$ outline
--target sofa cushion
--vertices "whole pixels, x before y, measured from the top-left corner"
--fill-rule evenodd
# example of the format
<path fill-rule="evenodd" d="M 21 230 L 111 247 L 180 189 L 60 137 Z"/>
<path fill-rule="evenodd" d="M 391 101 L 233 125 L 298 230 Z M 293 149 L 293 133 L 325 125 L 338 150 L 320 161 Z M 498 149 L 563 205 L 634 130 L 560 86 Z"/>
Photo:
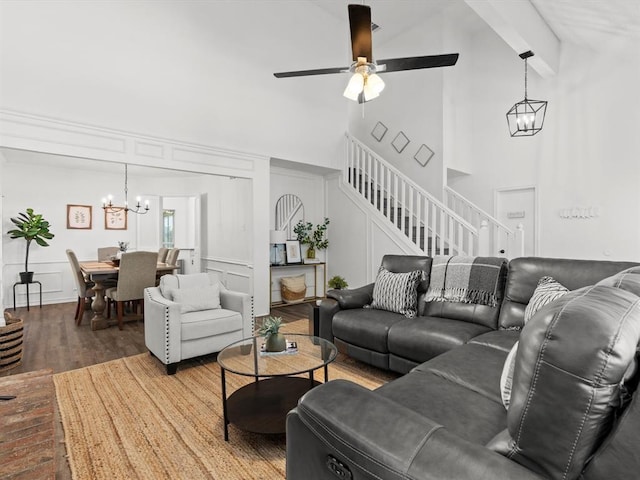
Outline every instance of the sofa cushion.
<path fill-rule="evenodd" d="M 332 325 L 333 335 L 338 338 L 350 344 L 370 349 L 377 352 L 388 353 L 388 332 L 392 325 L 406 319 L 407 318 L 403 315 L 382 310 L 366 309 L 355 309 L 340 311 L 334 315 Z"/>
<path fill-rule="evenodd" d="M 551 276 L 544 276 L 539 280 L 535 290 L 525 309 L 525 312 L 523 321 L 525 325 L 533 316 L 536 312 L 549 303 L 559 298 L 570 291 Z"/>
<path fill-rule="evenodd" d="M 215 285 L 207 285 L 191 288 L 170 289 L 170 293 L 173 301 L 180 304 L 181 312 L 184 313 L 221 308 L 220 301 L 220 288 L 218 284 Z"/>
<path fill-rule="evenodd" d="M 473 443 L 484 444 L 499 432 L 506 427 L 507 415 L 501 403 L 487 397 L 456 381 L 454 377 L 444 377 L 437 373 L 429 371 L 412 371 L 412 372 L 382 386 L 375 390 L 376 393 L 402 405 L 445 427 L 453 433 Z"/>
<path fill-rule="evenodd" d="M 465 344 L 472 338 L 490 331 L 488 327 L 462 321 L 436 317 L 417 317 L 413 319 L 403 319 L 390 326 L 388 337 L 388 351 L 402 357 L 418 362 L 423 362 L 443 353 L 455 347 Z"/>
<path fill-rule="evenodd" d="M 214 310 L 196 311 L 182 314 L 181 319 L 181 341 L 196 339 L 231 332 L 243 329 L 242 315 L 234 311 L 223 309 L 216 309 Z"/>
<path fill-rule="evenodd" d="M 423 272 L 419 270 L 403 273 L 396 273 L 390 272 L 381 267 L 376 279 L 373 291 L 373 299 L 371 304 L 371 308 L 403 314 L 407 317 L 415 317 L 417 310 L 417 290 L 418 282 L 422 279 Z"/>
<path fill-rule="evenodd" d="M 419 310 L 421 316 L 434 316 L 453 319 L 475 323 L 494 329 L 498 329 L 498 318 L 504 293 L 504 286 L 507 275 L 507 262 L 504 258 L 496 257 L 458 257 L 438 256 L 434 261 L 431 285 Z"/>
<path fill-rule="evenodd" d="M 504 298 L 500 311 L 499 320 L 499 328 L 523 328 L 524 312 L 540 278 L 544 276 L 551 276 L 570 290 L 574 290 L 597 283 L 601 280 L 638 264 L 630 262 L 619 262 L 592 260 L 581 260 L 535 257 L 523 257 L 510 260 L 506 284 Z"/>
<path fill-rule="evenodd" d="M 449 351 L 417 366 L 413 371 L 418 372 L 430 372 L 467 388 L 497 403 L 501 403 L 500 393 L 497 387 L 506 355 L 504 351 L 478 344 L 468 344 Z"/>
<path fill-rule="evenodd" d="M 518 462 L 552 479 L 577 478 L 586 462 L 608 434 L 614 423 L 616 410 L 613 406 L 619 397 L 624 376 L 634 359 L 640 335 L 640 297 L 621 289 L 605 286 L 593 286 L 569 293 L 541 310 L 523 329 L 516 357 L 511 403 L 507 413 L 508 439 L 501 435 L 490 447 Z"/>
<path fill-rule="evenodd" d="M 432 266 L 432 258 L 423 256 L 401 255 L 385 255 L 382 259 L 381 266 L 390 272 L 397 273 L 404 273 L 417 270 L 421 270 L 424 274 L 418 286 L 418 295 L 422 294 L 427 291 L 430 281 L 430 274 Z"/>

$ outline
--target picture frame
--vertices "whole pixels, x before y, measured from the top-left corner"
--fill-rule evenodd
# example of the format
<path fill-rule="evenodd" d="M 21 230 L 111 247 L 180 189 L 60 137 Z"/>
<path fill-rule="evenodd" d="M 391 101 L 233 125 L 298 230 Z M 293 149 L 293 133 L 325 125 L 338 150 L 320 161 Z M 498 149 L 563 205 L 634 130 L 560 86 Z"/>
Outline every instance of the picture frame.
<path fill-rule="evenodd" d="M 109 210 L 105 210 L 105 230 L 127 230 L 127 211 L 123 209 L 116 211 Z"/>
<path fill-rule="evenodd" d="M 371 134 L 379 143 L 385 135 L 388 129 L 387 128 L 382 122 L 378 121 L 371 132 Z"/>
<path fill-rule="evenodd" d="M 401 131 L 396 135 L 396 136 L 392 142 L 392 144 L 394 148 L 398 153 L 402 153 L 402 152 L 406 147 L 409 143 L 410 141 L 406 135 Z"/>
<path fill-rule="evenodd" d="M 426 144 L 422 144 L 416 153 L 413 158 L 424 168 L 432 157 L 433 157 L 434 153 Z"/>
<path fill-rule="evenodd" d="M 85 205 L 67 204 L 67 229 L 92 229 L 92 205 Z"/>
<path fill-rule="evenodd" d="M 302 263 L 300 242 L 297 240 L 286 240 L 286 264 L 300 264 Z"/>

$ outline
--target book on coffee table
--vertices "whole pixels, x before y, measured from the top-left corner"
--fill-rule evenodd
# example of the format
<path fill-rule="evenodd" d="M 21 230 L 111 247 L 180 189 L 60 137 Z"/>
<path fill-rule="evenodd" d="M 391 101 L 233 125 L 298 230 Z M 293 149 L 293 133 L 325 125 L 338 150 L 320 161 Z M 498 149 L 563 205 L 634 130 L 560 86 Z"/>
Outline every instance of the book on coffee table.
<path fill-rule="evenodd" d="M 274 352 L 266 351 L 266 345 L 263 341 L 260 348 L 260 355 L 274 355 L 293 354 L 297 353 L 298 349 L 297 342 L 293 341 L 286 341 L 286 346 L 285 350 L 278 352 Z"/>

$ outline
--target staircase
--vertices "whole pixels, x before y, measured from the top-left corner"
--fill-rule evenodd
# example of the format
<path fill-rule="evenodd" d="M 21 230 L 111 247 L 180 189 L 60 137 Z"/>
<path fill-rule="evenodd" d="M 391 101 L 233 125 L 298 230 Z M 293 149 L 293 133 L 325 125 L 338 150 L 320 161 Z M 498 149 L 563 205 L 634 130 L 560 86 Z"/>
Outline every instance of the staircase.
<path fill-rule="evenodd" d="M 342 180 L 355 193 L 373 206 L 376 211 L 393 227 L 406 237 L 418 251 L 429 256 L 440 255 L 480 255 L 480 241 L 478 229 L 413 182 L 359 141 L 347 134 L 347 154 Z"/>

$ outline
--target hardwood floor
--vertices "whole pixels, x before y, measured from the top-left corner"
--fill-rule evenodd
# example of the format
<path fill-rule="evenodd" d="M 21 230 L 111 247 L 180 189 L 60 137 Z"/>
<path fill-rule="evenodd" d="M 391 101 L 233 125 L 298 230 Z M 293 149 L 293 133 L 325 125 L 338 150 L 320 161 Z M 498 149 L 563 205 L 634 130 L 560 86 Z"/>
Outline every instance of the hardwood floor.
<path fill-rule="evenodd" d="M 141 353 L 147 352 L 144 341 L 144 325 L 142 321 L 126 322 L 122 331 L 115 326 L 102 330 L 92 331 L 90 327 L 90 320 L 92 312 L 88 309 L 80 326 L 76 326 L 74 321 L 75 303 L 46 305 L 41 308 L 31 308 L 29 312 L 24 308 L 19 308 L 12 314 L 24 320 L 23 355 L 22 364 L 8 371 L 0 372 L 0 376 L 5 376 L 48 368 L 52 369 L 54 374 Z M 64 444 L 64 434 L 56 402 L 55 408 L 56 428 L 56 480 L 72 480 L 71 472 L 66 459 L 66 450 Z M 309 317 L 312 307 L 308 304 L 297 304 L 273 309 L 270 315 L 282 317 L 285 323 Z M 256 327 L 260 324 L 260 318 L 256 318 Z"/>
<path fill-rule="evenodd" d="M 142 321 L 126 322 L 122 331 L 115 326 L 93 332 L 90 327 L 91 311 L 86 312 L 82 324 L 78 327 L 74 322 L 75 302 L 66 304 L 44 305 L 41 309 L 36 307 L 27 312 L 26 308 L 19 308 L 12 314 L 24 320 L 23 358 L 22 364 L 15 368 L 4 372 L 0 372 L 0 376 L 22 373 L 50 367 L 56 373 L 79 368 L 145 352 L 144 333 L 144 325 Z M 273 309 L 270 314 L 281 317 L 285 323 L 309 317 L 311 308 L 310 304 L 297 304 Z M 260 322 L 260 318 L 256 318 L 256 327 Z"/>

